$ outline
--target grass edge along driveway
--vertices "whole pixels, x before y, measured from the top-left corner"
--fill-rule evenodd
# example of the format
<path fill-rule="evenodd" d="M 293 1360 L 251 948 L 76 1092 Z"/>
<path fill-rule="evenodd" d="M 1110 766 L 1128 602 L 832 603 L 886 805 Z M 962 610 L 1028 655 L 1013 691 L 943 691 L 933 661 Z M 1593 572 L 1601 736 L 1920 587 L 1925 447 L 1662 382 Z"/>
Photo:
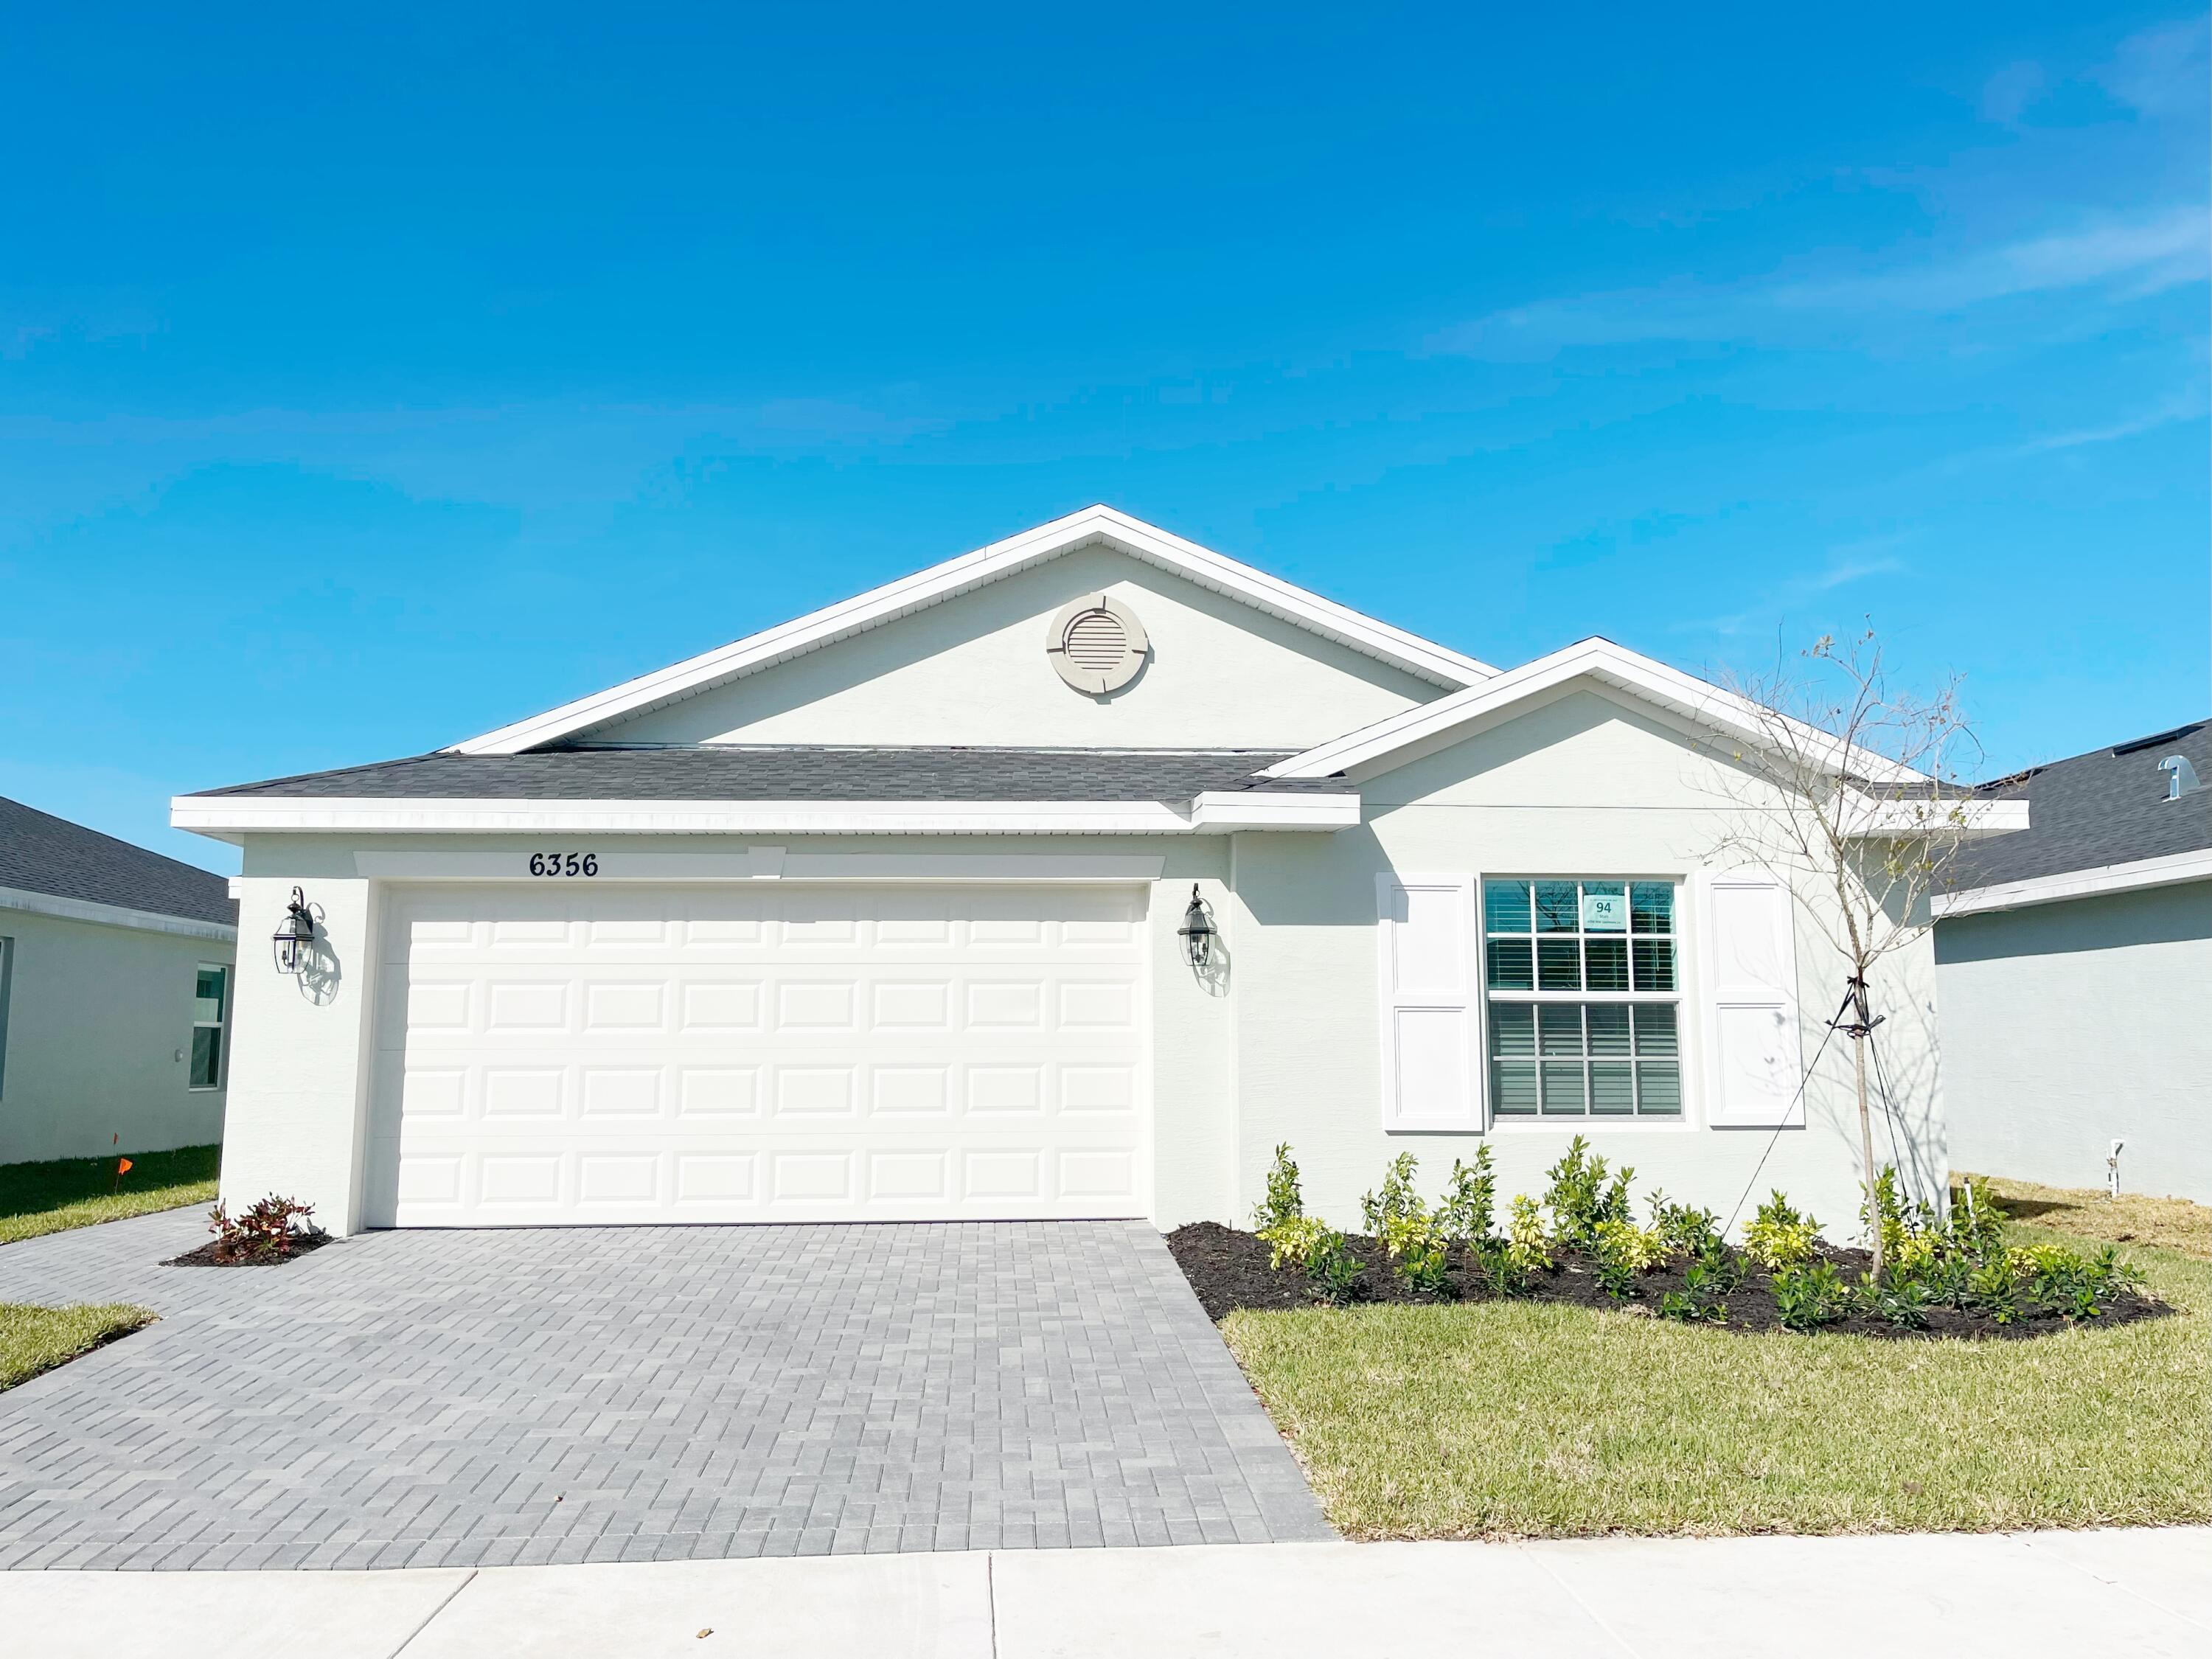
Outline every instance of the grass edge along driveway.
<path fill-rule="evenodd" d="M 122 1304 L 88 1304 L 51 1309 L 24 1304 L 0 1303 L 0 1392 L 149 1323 L 155 1316 L 149 1310 Z"/>
<path fill-rule="evenodd" d="M 1231 1313 L 1224 1336 L 1340 1530 L 1360 1539 L 1979 1529 L 2166 1523 L 2212 1520 L 2212 1452 L 2203 1429 L 2212 1404 L 2212 1273 L 2172 1249 L 2124 1248 L 2175 1314 L 2119 1328 L 2086 1327 L 2028 1341 L 1875 1342 L 1840 1334 L 1734 1334 L 1601 1310 L 1507 1302 Z M 2014 1227 L 2021 1244 L 2057 1237 L 2034 1226 Z"/>
<path fill-rule="evenodd" d="M 115 1156 L 0 1164 L 0 1246 L 48 1233 L 196 1204 L 211 1204 L 216 1197 L 220 1146 L 209 1145 L 160 1152 L 127 1153 L 134 1168 L 118 1178 Z"/>

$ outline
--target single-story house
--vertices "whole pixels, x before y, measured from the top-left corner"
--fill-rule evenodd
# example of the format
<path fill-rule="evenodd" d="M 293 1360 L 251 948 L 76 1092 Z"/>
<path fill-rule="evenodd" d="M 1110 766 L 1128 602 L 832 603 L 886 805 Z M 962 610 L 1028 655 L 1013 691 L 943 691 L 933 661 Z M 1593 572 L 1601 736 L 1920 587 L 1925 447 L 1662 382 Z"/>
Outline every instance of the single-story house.
<path fill-rule="evenodd" d="M 424 756 L 177 797 L 172 821 L 243 848 L 239 890 L 249 937 L 222 1177 L 226 1196 L 297 1195 L 334 1227 L 1122 1217 L 1243 1221 L 1280 1142 L 1301 1160 L 1312 1207 L 1345 1223 L 1397 1152 L 1419 1156 L 1430 1190 L 1486 1139 L 1505 1195 L 1542 1191 L 1545 1170 L 1578 1133 L 1652 1186 L 1727 1213 L 1755 1175 L 1847 1231 L 1858 1201 L 1848 1066 L 1839 1051 L 1800 1087 L 1844 976 L 1795 917 L 1820 898 L 1721 858 L 1755 721 L 1717 688 L 1597 638 L 1503 671 L 1101 506 L 1085 510 L 692 659 Z M 1896 1126 L 1916 1160 L 1941 1167 L 1942 1115 L 1932 1063 L 1933 957 L 1925 938 L 1887 964 L 1885 1039 L 1915 1091 Z M 288 972 L 275 962 L 295 893 L 313 935 Z M 1863 752 L 1837 763 L 1862 779 L 1900 770 Z"/>
<path fill-rule="evenodd" d="M 238 912 L 224 878 L 0 797 L 0 1164 L 208 1145 L 222 1137 Z"/>
<path fill-rule="evenodd" d="M 2050 763 L 1986 787 L 1990 797 L 2029 802 L 2032 828 L 1966 848 L 1948 891 L 1936 897 L 1936 950 L 1953 1161 L 1958 1167 L 2071 1188 L 2103 1185 L 2116 1140 L 2122 1189 L 2212 1202 L 2212 721 L 2202 721 Z"/>

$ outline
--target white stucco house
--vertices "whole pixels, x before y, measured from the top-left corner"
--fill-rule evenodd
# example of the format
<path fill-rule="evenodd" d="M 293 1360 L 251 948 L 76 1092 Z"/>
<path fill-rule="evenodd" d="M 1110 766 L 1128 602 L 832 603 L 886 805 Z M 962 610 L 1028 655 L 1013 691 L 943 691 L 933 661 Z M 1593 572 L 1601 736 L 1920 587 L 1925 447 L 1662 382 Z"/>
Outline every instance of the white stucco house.
<path fill-rule="evenodd" d="M 1345 1223 L 1395 1153 L 1414 1151 L 1431 1183 L 1486 1138 L 1507 1194 L 1531 1190 L 1577 1133 L 1671 1194 L 1728 1212 L 1755 1171 L 1848 1231 L 1857 1194 L 1844 1066 L 1799 1085 L 1841 974 L 1811 943 L 1787 889 L 1713 857 L 1741 784 L 1725 757 L 1752 732 L 1741 704 L 1712 686 L 1599 639 L 1501 671 L 1105 507 L 1092 507 L 638 679 L 421 757 L 178 797 L 173 822 L 242 847 L 243 963 L 222 1178 L 228 1198 L 295 1194 L 331 1226 L 1118 1217 L 1243 1221 L 1278 1142 L 1296 1149 L 1314 1207 Z M 1883 985 L 1890 1051 L 1914 1084 L 1897 1133 L 1940 1169 L 1943 1121 L 1932 1052 L 1933 960 L 1924 939 Z M 315 921 L 310 960 L 281 973 L 267 945 L 296 888 Z M 1194 901 L 1213 937 L 1197 966 L 1185 931 Z M 1837 762 L 1860 778 L 1898 770 L 1863 753 Z"/>
<path fill-rule="evenodd" d="M 2117 1140 L 2122 1188 L 2212 1203 L 2212 720 L 2198 722 L 2050 763 L 1986 787 L 1990 797 L 2029 803 L 2033 827 L 1966 848 L 1949 890 L 1936 898 L 1936 945 L 1953 1158 L 1958 1167 L 2070 1188 L 2101 1186 Z"/>
<path fill-rule="evenodd" d="M 237 913 L 223 878 L 7 799 L 0 799 L 0 1164 L 170 1149 L 218 1141 L 223 1120 Z"/>

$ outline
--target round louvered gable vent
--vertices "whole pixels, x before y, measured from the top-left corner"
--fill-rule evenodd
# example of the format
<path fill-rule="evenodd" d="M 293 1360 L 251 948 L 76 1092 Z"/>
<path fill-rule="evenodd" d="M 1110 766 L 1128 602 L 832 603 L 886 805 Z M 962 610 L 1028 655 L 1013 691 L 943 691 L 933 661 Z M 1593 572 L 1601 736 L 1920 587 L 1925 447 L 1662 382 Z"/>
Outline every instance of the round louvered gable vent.
<path fill-rule="evenodd" d="M 1075 689 L 1093 695 L 1103 695 L 1127 684 L 1140 669 L 1150 645 L 1143 627 L 1126 605 L 1099 592 L 1079 599 L 1062 609 L 1054 620 L 1047 644 L 1048 657 L 1064 681 Z"/>

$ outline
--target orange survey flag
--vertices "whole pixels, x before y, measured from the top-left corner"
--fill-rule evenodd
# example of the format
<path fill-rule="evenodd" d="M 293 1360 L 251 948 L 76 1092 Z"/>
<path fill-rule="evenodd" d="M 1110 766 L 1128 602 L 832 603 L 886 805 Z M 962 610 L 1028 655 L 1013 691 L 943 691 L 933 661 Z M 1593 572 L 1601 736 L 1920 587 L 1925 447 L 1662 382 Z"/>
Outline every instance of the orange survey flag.
<path fill-rule="evenodd" d="M 117 1175 L 129 1172 L 134 1166 L 132 1161 L 126 1157 L 119 1158 L 117 1169 Z"/>

